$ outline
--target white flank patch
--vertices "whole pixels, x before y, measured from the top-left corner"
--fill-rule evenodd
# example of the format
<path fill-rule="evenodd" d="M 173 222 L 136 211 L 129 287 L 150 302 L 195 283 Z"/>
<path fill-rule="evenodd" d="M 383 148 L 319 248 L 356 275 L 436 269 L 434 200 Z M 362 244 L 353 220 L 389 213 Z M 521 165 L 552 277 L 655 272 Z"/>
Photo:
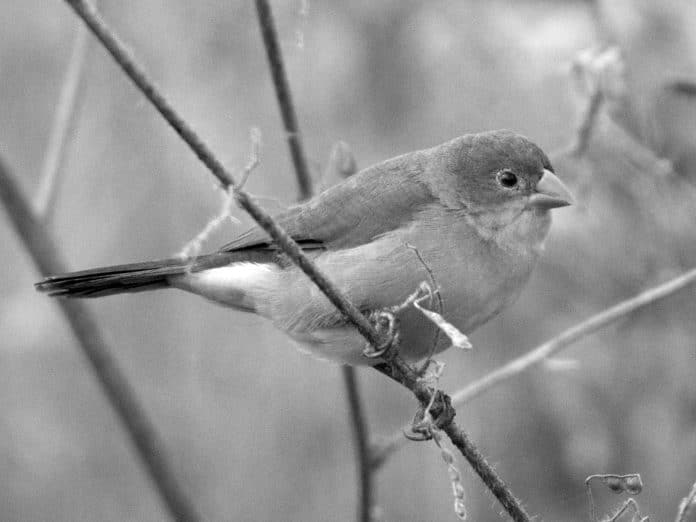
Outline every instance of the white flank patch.
<path fill-rule="evenodd" d="M 272 265 L 247 262 L 240 262 L 227 266 L 196 272 L 187 273 L 177 277 L 170 282 L 175 286 L 184 289 L 225 305 L 249 309 L 254 309 L 260 304 L 258 300 L 264 300 L 273 290 L 278 269 Z"/>

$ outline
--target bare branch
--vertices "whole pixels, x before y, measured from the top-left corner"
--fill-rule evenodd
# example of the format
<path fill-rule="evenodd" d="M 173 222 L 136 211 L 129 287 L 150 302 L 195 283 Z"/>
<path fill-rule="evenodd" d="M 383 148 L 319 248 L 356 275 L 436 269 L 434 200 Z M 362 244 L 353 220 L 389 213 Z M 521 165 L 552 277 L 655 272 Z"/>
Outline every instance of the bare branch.
<path fill-rule="evenodd" d="M 272 13 L 268 0 L 256 0 L 257 13 L 276 94 L 282 117 L 300 190 L 300 199 L 308 199 L 312 193 L 312 184 L 298 126 L 296 113 L 278 40 Z"/>
<path fill-rule="evenodd" d="M 78 94 L 81 90 L 84 65 L 88 48 L 88 32 L 84 26 L 78 25 L 74 39 L 68 65 L 63 80 L 53 120 L 50 136 L 41 171 L 40 184 L 35 198 L 34 207 L 36 215 L 45 221 L 49 220 L 54 209 L 59 188 L 60 175 L 63 171 L 66 150 L 69 140 L 74 133 L 79 111 L 77 107 Z"/>
<path fill-rule="evenodd" d="M 228 171 L 193 130 L 180 116 L 149 79 L 140 65 L 136 64 L 126 51 L 124 46 L 104 22 L 93 7 L 84 0 L 65 0 L 90 28 L 126 74 L 194 152 L 197 156 L 225 187 L 233 187 L 236 201 L 269 235 L 281 250 L 307 275 L 366 340 L 376 349 L 385 344 L 385 340 L 358 308 L 338 290 L 302 251 L 295 241 L 256 203 L 250 195 L 239 188 Z M 530 520 L 520 503 L 497 476 L 491 467 L 451 419 L 449 423 L 440 427 L 461 451 L 484 482 L 515 521 L 526 521 Z M 421 403 L 426 405 L 430 402 L 433 391 L 419 380 L 413 369 L 396 356 L 391 356 L 388 367 L 380 364 L 377 369 L 410 389 Z"/>
<path fill-rule="evenodd" d="M 451 441 L 461 452 L 475 471 L 499 501 L 513 520 L 516 522 L 531 522 L 531 518 L 522 506 L 520 502 L 512 493 L 509 488 L 497 474 L 493 467 L 489 464 L 483 455 L 469 439 L 465 432 L 454 421 L 443 427 L 443 431 L 447 434 Z"/>
<path fill-rule="evenodd" d="M 369 432 L 354 368 L 349 366 L 341 366 L 341 372 L 347 394 L 349 409 L 349 418 L 355 442 L 358 461 L 358 477 L 360 494 L 359 499 L 359 520 L 363 522 L 370 522 L 375 505 L 373 480 L 374 476 L 371 460 L 371 448 L 369 442 Z"/>
<path fill-rule="evenodd" d="M 112 355 L 112 351 L 105 341 L 95 318 L 82 300 L 57 300 L 58 305 L 69 324 L 103 391 L 128 435 L 168 511 L 175 520 L 188 521 L 201 520 L 193 505 L 186 497 L 170 466 L 164 450 L 164 445 L 130 385 Z M 40 274 L 63 273 L 69 271 L 62 260 L 56 244 L 42 223 L 38 220 L 5 163 L 0 157 L 0 198 L 7 211 L 8 215 Z"/>

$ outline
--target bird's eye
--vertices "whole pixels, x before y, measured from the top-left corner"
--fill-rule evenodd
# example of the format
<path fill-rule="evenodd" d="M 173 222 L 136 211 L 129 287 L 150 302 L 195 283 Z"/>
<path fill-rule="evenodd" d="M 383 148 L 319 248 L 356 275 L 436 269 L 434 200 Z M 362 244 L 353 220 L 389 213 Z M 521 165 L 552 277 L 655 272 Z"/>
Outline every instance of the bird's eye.
<path fill-rule="evenodd" d="M 506 188 L 514 188 L 518 183 L 518 179 L 517 175 L 512 172 L 508 170 L 504 170 L 499 173 L 497 177 L 498 183 L 502 186 Z"/>

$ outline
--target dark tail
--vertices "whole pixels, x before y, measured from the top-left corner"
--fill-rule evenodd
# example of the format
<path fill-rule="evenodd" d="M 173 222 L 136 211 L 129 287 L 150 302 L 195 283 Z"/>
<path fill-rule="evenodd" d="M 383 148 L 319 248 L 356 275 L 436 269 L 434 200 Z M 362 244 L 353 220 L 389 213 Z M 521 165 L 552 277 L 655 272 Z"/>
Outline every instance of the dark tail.
<path fill-rule="evenodd" d="M 99 297 L 122 293 L 146 291 L 170 286 L 168 280 L 170 276 L 224 266 L 234 261 L 238 261 L 240 256 L 232 252 L 220 252 L 190 259 L 176 258 L 154 261 L 104 267 L 58 275 L 49 276 L 34 286 L 38 291 L 47 293 L 51 296 L 77 298 Z"/>

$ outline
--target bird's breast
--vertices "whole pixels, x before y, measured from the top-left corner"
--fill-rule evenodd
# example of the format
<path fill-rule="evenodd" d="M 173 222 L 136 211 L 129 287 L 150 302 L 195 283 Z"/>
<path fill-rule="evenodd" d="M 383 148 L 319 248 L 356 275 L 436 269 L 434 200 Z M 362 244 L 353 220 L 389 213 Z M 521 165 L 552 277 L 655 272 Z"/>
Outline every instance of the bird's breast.
<path fill-rule="evenodd" d="M 516 299 L 527 280 L 538 256 L 538 248 L 521 237 L 513 237 L 502 243 L 499 237 L 490 238 L 481 234 L 463 220 L 442 219 L 437 231 L 430 225 L 423 231 L 414 230 L 408 241 L 419 250 L 424 263 L 428 265 L 439 288 L 444 302 L 444 312 L 464 331 L 470 331 L 486 321 Z"/>

